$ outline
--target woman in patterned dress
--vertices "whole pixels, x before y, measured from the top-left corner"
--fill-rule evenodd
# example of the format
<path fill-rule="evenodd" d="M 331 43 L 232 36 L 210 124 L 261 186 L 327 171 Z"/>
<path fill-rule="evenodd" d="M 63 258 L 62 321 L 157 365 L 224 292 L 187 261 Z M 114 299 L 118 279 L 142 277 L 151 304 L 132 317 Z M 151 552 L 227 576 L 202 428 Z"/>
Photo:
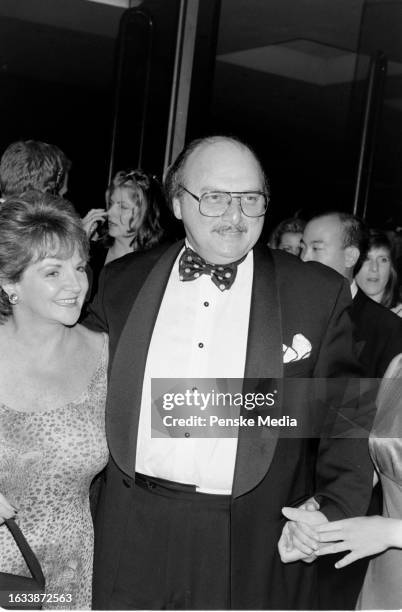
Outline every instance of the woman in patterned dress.
<path fill-rule="evenodd" d="M 8 199 L 0 209 L 0 489 L 0 521 L 13 515 L 39 560 L 46 578 L 46 595 L 43 608 L 90 609 L 93 547 L 93 530 L 89 506 L 89 489 L 92 479 L 105 466 L 108 456 L 104 428 L 104 409 L 106 389 L 107 339 L 105 335 L 92 332 L 77 323 L 88 286 L 85 268 L 88 251 L 88 242 L 80 219 L 68 201 L 33 191 L 20 199 Z M 0 571 L 29 576 L 29 571 L 5 523 L 0 525 Z"/>

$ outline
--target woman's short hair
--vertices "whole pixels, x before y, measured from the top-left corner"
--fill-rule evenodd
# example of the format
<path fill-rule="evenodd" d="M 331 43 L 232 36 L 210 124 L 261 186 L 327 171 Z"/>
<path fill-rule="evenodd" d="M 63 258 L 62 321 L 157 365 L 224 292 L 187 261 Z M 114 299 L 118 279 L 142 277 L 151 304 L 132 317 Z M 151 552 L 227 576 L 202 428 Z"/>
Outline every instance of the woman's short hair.
<path fill-rule="evenodd" d="M 367 250 L 366 252 L 367 256 L 370 250 L 382 248 L 389 252 L 390 266 L 390 275 L 382 297 L 381 304 L 388 308 L 394 308 L 400 301 L 400 290 L 396 264 L 396 256 L 394 243 L 385 232 L 373 229 L 369 233 Z"/>
<path fill-rule="evenodd" d="M 162 186 L 156 177 L 149 174 L 140 169 L 121 171 L 117 172 L 108 188 L 106 192 L 106 200 L 108 207 L 110 204 L 110 199 L 116 189 L 123 188 L 127 190 L 132 200 L 140 207 L 142 215 L 142 221 L 139 228 L 132 227 L 133 237 L 130 246 L 135 250 L 147 250 L 158 244 L 161 240 L 165 233 L 164 215 L 166 215 L 167 209 Z M 109 246 L 113 239 L 109 240 L 106 236 L 103 240 L 105 246 Z M 134 221 L 135 215 L 133 210 L 132 218 L 130 223 Z"/>
<path fill-rule="evenodd" d="M 64 184 L 65 178 L 71 167 L 71 162 L 59 147 L 48 143 L 32 140 L 14 142 L 7 147 L 0 160 L 0 190 L 4 198 L 20 195 L 27 191 L 34 190 L 49 192 L 57 196 Z"/>
<path fill-rule="evenodd" d="M 0 322 L 4 321 L 13 311 L 7 295 L 1 286 L 9 282 L 13 283 L 18 282 L 29 265 L 49 256 L 69 258 L 77 248 L 84 261 L 88 259 L 89 246 L 87 236 L 83 228 L 82 222 L 71 203 L 64 199 L 43 192 L 32 191 L 19 198 L 8 198 L 0 207 Z"/>

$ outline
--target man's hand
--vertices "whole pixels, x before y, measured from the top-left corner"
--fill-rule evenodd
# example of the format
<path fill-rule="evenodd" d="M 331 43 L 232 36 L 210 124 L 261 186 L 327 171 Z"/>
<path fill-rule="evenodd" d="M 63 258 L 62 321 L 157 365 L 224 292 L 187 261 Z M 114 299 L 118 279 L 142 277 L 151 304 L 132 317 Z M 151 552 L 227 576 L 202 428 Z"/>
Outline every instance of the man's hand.
<path fill-rule="evenodd" d="M 299 550 L 293 546 L 292 537 L 289 531 L 289 527 L 290 523 L 286 522 L 282 531 L 281 537 L 278 542 L 278 551 L 280 556 L 283 563 L 290 563 L 295 561 L 302 560 L 309 563 L 315 560 L 316 556 L 314 555 L 307 555 L 303 553 Z"/>
<path fill-rule="evenodd" d="M 320 509 L 320 505 L 318 501 L 313 496 L 308 499 L 301 505 L 297 508 L 301 510 L 313 511 L 318 510 Z"/>
<path fill-rule="evenodd" d="M 327 523 L 328 521 L 324 514 L 317 510 L 304 510 L 302 505 L 300 509 L 287 507 L 283 508 L 282 512 L 290 521 L 285 524 L 278 546 L 279 553 L 283 562 L 287 563 L 298 560 L 302 560 L 306 562 L 311 562 L 315 560 L 317 551 L 319 547 L 319 536 L 316 530 L 318 526 Z M 311 509 L 317 502 L 309 500 Z"/>

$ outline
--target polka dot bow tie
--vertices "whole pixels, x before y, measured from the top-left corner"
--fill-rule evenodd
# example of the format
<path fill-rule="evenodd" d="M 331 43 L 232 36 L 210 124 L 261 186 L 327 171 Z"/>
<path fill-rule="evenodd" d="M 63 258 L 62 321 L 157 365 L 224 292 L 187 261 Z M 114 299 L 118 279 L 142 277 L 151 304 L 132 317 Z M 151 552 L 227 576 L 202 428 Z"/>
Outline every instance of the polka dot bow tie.
<path fill-rule="evenodd" d="M 195 280 L 203 274 L 210 275 L 213 283 L 222 291 L 230 289 L 236 277 L 238 265 L 245 259 L 245 255 L 242 259 L 226 265 L 210 264 L 208 263 L 190 248 L 187 247 L 179 259 L 179 270 L 180 280 L 185 281 Z"/>

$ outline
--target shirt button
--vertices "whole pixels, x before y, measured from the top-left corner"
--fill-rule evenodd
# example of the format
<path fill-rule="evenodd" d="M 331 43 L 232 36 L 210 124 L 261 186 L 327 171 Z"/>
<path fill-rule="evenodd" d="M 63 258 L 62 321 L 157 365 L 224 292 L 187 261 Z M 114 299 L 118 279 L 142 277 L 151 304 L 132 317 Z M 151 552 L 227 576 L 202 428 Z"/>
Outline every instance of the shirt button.
<path fill-rule="evenodd" d="M 189 432 L 185 432 L 185 434 L 184 434 L 186 438 L 189 438 L 190 437 L 190 433 Z"/>
<path fill-rule="evenodd" d="M 203 348 L 204 346 L 205 345 L 201 342 L 199 342 L 198 345 L 199 348 Z"/>
<path fill-rule="evenodd" d="M 209 302 L 207 301 L 205 301 L 204 304 L 205 307 L 208 307 L 209 306 Z"/>

